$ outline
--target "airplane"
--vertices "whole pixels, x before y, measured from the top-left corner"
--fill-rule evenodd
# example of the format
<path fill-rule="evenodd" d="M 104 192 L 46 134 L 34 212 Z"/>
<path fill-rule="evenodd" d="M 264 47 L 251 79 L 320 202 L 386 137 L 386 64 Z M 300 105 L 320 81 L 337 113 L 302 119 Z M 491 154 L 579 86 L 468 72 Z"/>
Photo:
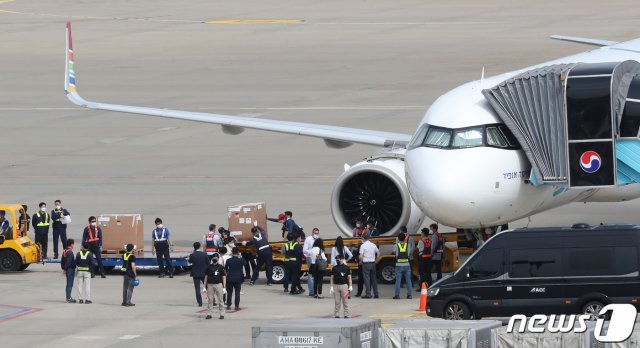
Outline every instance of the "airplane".
<path fill-rule="evenodd" d="M 597 46 L 594 50 L 569 56 L 511 72 L 466 83 L 440 96 L 427 111 L 413 135 L 336 126 L 103 103 L 84 100 L 78 93 L 70 23 L 66 22 L 66 44 L 65 93 L 72 103 L 86 108 L 219 124 L 225 134 L 237 135 L 247 128 L 319 138 L 329 147 L 340 149 L 356 143 L 378 147 L 374 154 L 352 166 L 345 164 L 345 171 L 338 177 L 331 196 L 331 211 L 336 224 L 343 234 L 351 237 L 356 218 L 374 222 L 383 235 L 395 235 L 402 225 L 415 232 L 427 217 L 440 224 L 476 232 L 481 229 L 494 233 L 512 221 L 574 202 L 616 202 L 640 198 L 640 169 L 633 165 L 633 158 L 640 159 L 640 146 L 636 146 L 640 121 L 640 79 L 634 79 L 640 57 L 640 39 L 623 42 L 562 36 L 551 36 L 556 39 Z M 593 93 L 602 76 L 619 82 L 613 96 L 608 99 Z M 583 104 L 603 102 L 616 99 L 616 111 L 589 114 Z M 572 134 L 589 125 L 588 121 L 598 124 L 591 137 Z M 529 88 L 527 93 L 511 93 L 516 86 Z M 554 110 L 545 110 L 562 95 Z M 543 88 L 549 89 L 548 95 L 539 95 Z M 602 136 L 604 127 L 611 132 Z M 543 122 L 560 122 L 552 126 Z M 627 106 L 619 111 L 620 103 Z"/>

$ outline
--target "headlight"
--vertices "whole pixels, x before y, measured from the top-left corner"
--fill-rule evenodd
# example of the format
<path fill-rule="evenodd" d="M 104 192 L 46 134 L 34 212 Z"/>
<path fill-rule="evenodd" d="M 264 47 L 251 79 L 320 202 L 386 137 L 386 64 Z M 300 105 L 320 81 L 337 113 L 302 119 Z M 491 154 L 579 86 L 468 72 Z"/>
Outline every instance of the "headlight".
<path fill-rule="evenodd" d="M 435 296 L 437 296 L 440 290 L 438 287 L 434 287 L 436 288 L 432 288 L 428 289 L 428 294 L 426 294 L 430 297 Z"/>

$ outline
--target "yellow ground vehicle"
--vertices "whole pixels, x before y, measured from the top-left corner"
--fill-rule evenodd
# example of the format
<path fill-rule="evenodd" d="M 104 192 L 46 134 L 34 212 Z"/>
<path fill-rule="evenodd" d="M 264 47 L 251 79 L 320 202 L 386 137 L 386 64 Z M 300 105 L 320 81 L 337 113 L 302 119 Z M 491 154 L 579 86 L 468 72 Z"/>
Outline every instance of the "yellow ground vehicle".
<path fill-rule="evenodd" d="M 18 204 L 0 204 L 0 210 L 5 212 L 4 220 L 0 221 L 0 271 L 20 271 L 26 269 L 29 264 L 40 262 L 40 247 L 31 241 L 27 234 L 28 224 L 22 217 L 24 213 L 22 206 Z"/>
<path fill-rule="evenodd" d="M 380 256 L 376 262 L 376 266 L 378 278 L 382 283 L 395 283 L 395 257 L 392 253 L 392 248 L 396 241 L 396 237 L 373 237 L 369 240 L 378 246 L 381 252 Z M 446 273 L 455 271 L 460 265 L 460 256 L 470 254 L 475 250 L 468 248 L 458 248 L 448 244 L 445 248 L 442 270 Z M 273 281 L 276 283 L 281 283 L 284 277 L 284 255 L 280 252 L 285 242 L 281 241 L 269 243 L 273 251 Z M 465 235 L 458 233 L 442 233 L 447 242 L 457 242 L 466 241 Z M 362 242 L 362 238 L 343 238 L 345 247 L 353 249 L 359 247 Z M 331 249 L 335 243 L 335 239 L 324 239 L 324 244 L 327 255 L 329 258 Z M 413 275 L 418 278 L 417 248 L 415 248 L 412 266 Z M 241 251 L 251 253 L 255 253 L 255 247 L 244 247 L 240 246 Z M 352 270 L 357 270 L 358 266 L 355 260 L 349 260 L 348 264 Z M 414 247 L 421 238 L 420 234 L 410 236 L 414 239 Z M 302 270 L 303 274 L 308 271 L 307 263 L 302 263 Z M 383 247 L 388 245 L 388 249 Z"/>

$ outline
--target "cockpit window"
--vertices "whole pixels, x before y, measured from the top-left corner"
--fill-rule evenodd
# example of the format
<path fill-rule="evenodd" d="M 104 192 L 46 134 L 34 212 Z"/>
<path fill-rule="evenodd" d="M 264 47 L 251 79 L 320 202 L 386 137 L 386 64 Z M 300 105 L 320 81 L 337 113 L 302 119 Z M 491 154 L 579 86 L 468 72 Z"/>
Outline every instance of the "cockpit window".
<path fill-rule="evenodd" d="M 452 149 L 485 146 L 506 149 L 519 149 L 521 148 L 516 138 L 504 124 L 490 124 L 466 128 L 452 129 L 432 126 L 424 123 L 417 131 L 407 147 L 409 149 L 423 146 L 426 147 L 435 147 L 445 149 Z"/>
<path fill-rule="evenodd" d="M 425 146 L 444 147 L 448 147 L 450 142 L 451 136 L 451 130 L 444 129 L 438 128 L 429 128 L 424 143 Z"/>
<path fill-rule="evenodd" d="M 467 129 L 457 130 L 454 135 L 452 147 L 456 148 L 460 147 L 464 147 L 483 146 L 483 127 L 478 127 L 476 128 L 471 128 Z"/>
<path fill-rule="evenodd" d="M 509 144 L 506 138 L 498 128 L 499 127 L 487 127 L 487 144 L 491 146 L 502 147 L 507 147 L 510 145 Z"/>

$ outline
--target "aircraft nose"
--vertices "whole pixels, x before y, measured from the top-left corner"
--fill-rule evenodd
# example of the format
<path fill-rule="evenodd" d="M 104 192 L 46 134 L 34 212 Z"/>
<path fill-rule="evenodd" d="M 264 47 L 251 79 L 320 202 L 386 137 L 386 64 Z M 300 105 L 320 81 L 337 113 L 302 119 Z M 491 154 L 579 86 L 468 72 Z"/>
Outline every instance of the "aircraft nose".
<path fill-rule="evenodd" d="M 422 147 L 407 151 L 405 158 L 405 166 L 408 189 L 415 202 L 426 215 L 439 223 L 456 228 L 473 228 L 499 222 L 501 216 L 513 197 L 494 194 L 498 190 L 497 169 L 492 167 L 495 163 L 489 161 L 491 153 L 484 153 L 489 149 L 483 148 L 456 150 L 447 150 Z"/>

